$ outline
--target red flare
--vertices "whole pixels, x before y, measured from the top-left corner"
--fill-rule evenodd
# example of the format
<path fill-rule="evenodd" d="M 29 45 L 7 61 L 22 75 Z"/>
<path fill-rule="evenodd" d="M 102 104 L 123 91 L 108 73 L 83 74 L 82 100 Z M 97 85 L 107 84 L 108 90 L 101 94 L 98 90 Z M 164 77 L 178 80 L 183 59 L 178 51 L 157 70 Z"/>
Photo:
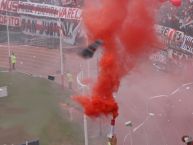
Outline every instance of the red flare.
<path fill-rule="evenodd" d="M 113 125 L 114 127 L 115 123 L 115 119 L 112 119 L 111 121 L 111 125 Z"/>

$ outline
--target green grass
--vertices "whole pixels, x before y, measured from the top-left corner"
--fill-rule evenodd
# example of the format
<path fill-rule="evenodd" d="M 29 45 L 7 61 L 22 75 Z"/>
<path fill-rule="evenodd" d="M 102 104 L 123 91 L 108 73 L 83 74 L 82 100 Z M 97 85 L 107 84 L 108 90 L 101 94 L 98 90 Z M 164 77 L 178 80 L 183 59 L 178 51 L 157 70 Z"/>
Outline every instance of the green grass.
<path fill-rule="evenodd" d="M 69 101 L 69 93 L 66 89 L 66 92 L 53 82 L 44 79 L 38 78 L 34 78 L 29 76 L 14 72 L 8 73 L 4 73 L 0 72 L 0 86 L 8 86 L 8 97 L 0 98 L 0 128 L 6 129 L 10 129 L 19 126 L 26 132 L 26 136 L 20 138 L 39 138 L 41 145 L 63 145 L 61 144 L 70 145 L 82 145 L 84 138 L 82 134 L 82 128 L 77 124 L 72 123 L 67 119 L 61 115 L 61 112 L 58 105 L 60 101 Z"/>

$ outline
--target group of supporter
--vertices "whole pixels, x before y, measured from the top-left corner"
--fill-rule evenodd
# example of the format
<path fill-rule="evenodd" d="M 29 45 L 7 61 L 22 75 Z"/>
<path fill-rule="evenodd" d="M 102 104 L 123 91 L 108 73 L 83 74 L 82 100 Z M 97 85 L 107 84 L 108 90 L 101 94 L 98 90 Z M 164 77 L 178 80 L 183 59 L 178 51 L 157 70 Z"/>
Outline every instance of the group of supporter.
<path fill-rule="evenodd" d="M 59 0 L 61 1 L 61 5 L 64 6 L 75 7 L 79 7 L 80 9 L 83 5 L 84 0 Z"/>
<path fill-rule="evenodd" d="M 179 30 L 185 32 L 186 35 L 193 36 L 193 3 L 187 0 L 183 0 L 182 3 L 183 4 L 179 7 L 176 7 L 171 4 L 172 3 L 166 2 L 161 6 L 161 7 L 158 14 L 158 22 L 161 26 L 162 25 L 173 28 L 177 30 Z"/>

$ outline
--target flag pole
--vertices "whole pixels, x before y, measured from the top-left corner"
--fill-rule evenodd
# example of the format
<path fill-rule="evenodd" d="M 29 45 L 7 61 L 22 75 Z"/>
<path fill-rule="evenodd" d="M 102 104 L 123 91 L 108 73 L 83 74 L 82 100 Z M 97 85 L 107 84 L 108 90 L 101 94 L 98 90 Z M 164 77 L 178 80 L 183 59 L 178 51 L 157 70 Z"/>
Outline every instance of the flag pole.
<path fill-rule="evenodd" d="M 60 39 L 59 37 L 60 43 L 59 42 L 60 54 L 60 67 L 61 69 L 60 68 L 61 72 L 61 84 L 63 88 L 64 86 L 64 66 L 63 57 L 63 53 L 62 38 L 62 26 L 61 28 L 62 25 L 60 17 L 59 20 L 59 27 L 60 25 L 59 30 L 59 35 Z"/>
<path fill-rule="evenodd" d="M 10 39 L 9 28 L 9 19 L 7 13 L 7 9 L 6 11 L 6 21 L 7 19 L 6 24 L 7 38 L 7 40 L 8 44 L 7 42 L 8 48 L 8 53 L 9 67 L 9 72 L 11 69 L 11 57 L 10 59 L 11 55 L 10 43 Z"/>

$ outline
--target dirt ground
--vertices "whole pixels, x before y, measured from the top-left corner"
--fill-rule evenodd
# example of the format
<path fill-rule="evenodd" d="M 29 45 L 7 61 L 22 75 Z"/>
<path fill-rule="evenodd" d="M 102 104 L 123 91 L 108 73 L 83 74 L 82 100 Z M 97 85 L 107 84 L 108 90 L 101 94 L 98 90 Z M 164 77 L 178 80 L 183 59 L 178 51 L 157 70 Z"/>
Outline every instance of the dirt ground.
<path fill-rule="evenodd" d="M 27 140 L 31 140 L 35 137 L 29 135 L 23 128 L 22 126 L 17 126 L 10 128 L 6 129 L 4 128 L 0 128 L 0 144 L 2 145 L 6 144 L 7 145 L 18 145 L 22 143 L 26 143 L 23 141 Z"/>

